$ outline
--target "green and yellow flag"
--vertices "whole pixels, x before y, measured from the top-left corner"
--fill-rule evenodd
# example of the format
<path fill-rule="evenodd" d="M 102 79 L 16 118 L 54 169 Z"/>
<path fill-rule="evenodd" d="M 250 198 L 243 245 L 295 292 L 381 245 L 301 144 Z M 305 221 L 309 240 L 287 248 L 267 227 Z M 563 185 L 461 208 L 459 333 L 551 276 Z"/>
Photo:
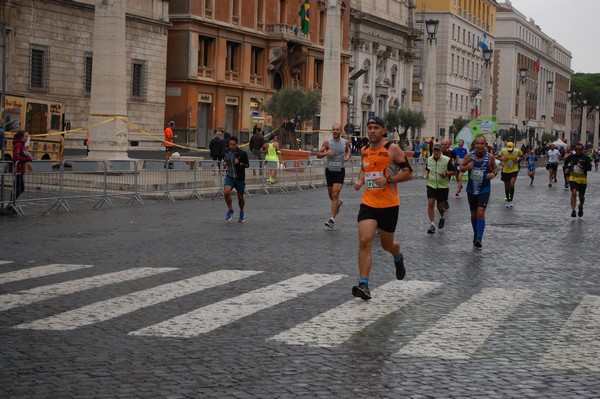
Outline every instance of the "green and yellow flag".
<path fill-rule="evenodd" d="M 301 29 L 304 34 L 308 34 L 309 32 L 310 11 L 310 7 L 309 0 L 305 0 L 303 4 L 302 3 L 301 8 L 298 15 L 300 16 L 301 20 Z"/>

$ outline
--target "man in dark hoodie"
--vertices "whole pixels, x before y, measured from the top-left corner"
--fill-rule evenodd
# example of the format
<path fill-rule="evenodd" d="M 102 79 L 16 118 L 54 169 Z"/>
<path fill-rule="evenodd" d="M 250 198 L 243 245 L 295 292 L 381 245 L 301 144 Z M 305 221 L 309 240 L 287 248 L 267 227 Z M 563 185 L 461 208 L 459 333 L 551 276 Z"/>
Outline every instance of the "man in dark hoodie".
<path fill-rule="evenodd" d="M 25 143 L 27 140 L 28 133 L 22 130 L 15 133 L 13 137 L 13 159 L 16 169 L 13 194 L 13 200 L 16 200 L 25 189 L 24 179 L 24 175 L 26 168 L 26 163 L 33 160 L 30 153 L 25 150 Z"/>
<path fill-rule="evenodd" d="M 249 165 L 249 159 L 247 153 L 238 147 L 238 138 L 235 136 L 230 136 L 228 143 L 228 147 L 224 155 L 223 162 L 223 168 L 226 169 L 226 176 L 224 182 L 224 195 L 228 210 L 225 220 L 228 221 L 232 220 L 234 213 L 231 193 L 233 188 L 237 191 L 238 203 L 240 210 L 238 222 L 245 223 L 244 207 L 245 203 L 244 195 L 245 191 L 245 170 Z"/>

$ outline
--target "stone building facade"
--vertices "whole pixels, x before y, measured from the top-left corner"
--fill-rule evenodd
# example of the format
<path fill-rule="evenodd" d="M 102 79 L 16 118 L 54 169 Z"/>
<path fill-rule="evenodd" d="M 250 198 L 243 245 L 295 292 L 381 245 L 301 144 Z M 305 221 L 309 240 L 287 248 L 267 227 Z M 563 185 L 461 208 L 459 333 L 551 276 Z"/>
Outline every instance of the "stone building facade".
<path fill-rule="evenodd" d="M 259 107 L 280 89 L 289 86 L 305 89 L 321 89 L 323 82 L 323 66 L 327 0 L 310 0 L 310 29 L 306 34 L 301 31 L 299 12 L 303 1 L 293 0 L 233 0 L 229 1 L 211 0 L 170 0 L 170 20 L 174 26 L 169 30 L 165 119 L 173 119 L 184 131 L 183 142 L 193 147 L 206 147 L 216 130 L 224 130 L 240 136 L 241 142 L 246 142 L 254 126 L 271 127 L 272 122 Z M 341 110 L 340 121 L 346 121 L 348 105 L 349 35 L 350 7 L 347 1 L 339 1 L 341 9 Z M 319 127 L 318 120 L 303 124 L 305 128 Z M 312 149 L 316 143 L 302 142 L 302 148 Z"/>
<path fill-rule="evenodd" d="M 486 93 L 486 73 L 483 60 L 481 43 L 493 49 L 496 35 L 496 0 L 416 0 L 417 28 L 426 32 L 424 21 L 431 19 L 439 21 L 434 47 L 436 63 L 426 62 L 428 48 L 427 33 L 421 43 L 421 51 L 417 51 L 418 57 L 415 63 L 414 78 L 415 82 L 414 99 L 415 108 L 423 110 L 426 116 L 430 114 L 427 125 L 421 131 L 422 137 L 451 138 L 455 132 L 451 131 L 454 119 L 461 118 L 469 120 L 492 112 L 491 107 L 486 110 L 481 108 L 491 103 L 483 97 L 492 98 L 491 86 Z M 425 85 L 426 76 L 434 76 L 433 94 Z M 432 110 L 427 108 L 427 95 L 433 100 Z M 493 74 L 487 79 L 494 80 Z"/>
<path fill-rule="evenodd" d="M 90 107 L 92 54 L 95 0 L 6 0 L 1 2 L 0 17 L 7 27 L 6 68 L 6 93 L 10 95 L 53 102 L 62 106 L 61 123 L 51 126 L 50 132 L 87 127 Z M 164 128 L 164 111 L 167 33 L 169 28 L 167 0 L 126 0 L 126 35 L 128 58 L 128 94 L 127 109 L 129 121 L 145 131 L 161 135 Z M 130 146 L 158 148 L 163 144 L 159 141 L 132 129 L 128 132 Z M 82 147 L 86 132 L 82 131 L 65 134 L 65 148 Z"/>
<path fill-rule="evenodd" d="M 415 56 L 415 39 L 422 33 L 414 29 L 415 7 L 414 0 L 407 1 L 389 0 L 384 1 L 372 0 L 352 0 L 351 5 L 350 37 L 352 56 L 349 83 L 349 123 L 357 134 L 366 135 L 366 123 L 370 115 L 384 115 L 391 110 L 412 107 L 411 94 L 413 75 L 413 64 Z"/>
<path fill-rule="evenodd" d="M 494 66 L 497 77 L 494 87 L 494 113 L 498 116 L 499 128 L 504 130 L 517 129 L 524 133 L 524 140 L 534 145 L 539 144 L 544 132 L 569 140 L 571 125 L 569 114 L 571 104 L 567 97 L 570 87 L 572 73 L 571 64 L 572 55 L 569 51 L 543 32 L 533 19 L 529 19 L 507 1 L 499 4 L 497 16 L 498 25 L 495 52 L 497 61 Z M 526 69 L 526 75 L 522 80 L 519 73 L 522 68 Z M 552 87 L 548 88 L 549 83 Z"/>

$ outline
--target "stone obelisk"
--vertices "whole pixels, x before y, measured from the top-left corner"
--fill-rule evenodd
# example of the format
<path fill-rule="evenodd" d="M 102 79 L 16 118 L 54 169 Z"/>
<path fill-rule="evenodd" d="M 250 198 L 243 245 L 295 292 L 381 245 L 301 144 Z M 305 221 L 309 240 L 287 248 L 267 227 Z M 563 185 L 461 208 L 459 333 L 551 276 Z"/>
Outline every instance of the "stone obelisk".
<path fill-rule="evenodd" d="M 124 0 L 97 0 L 95 7 L 93 46 L 93 58 L 90 115 L 88 121 L 89 126 L 95 125 L 110 118 L 127 116 L 126 31 L 126 24 Z M 101 160 L 127 159 L 128 133 L 127 125 L 122 120 L 114 119 L 109 122 L 90 128 L 90 139 L 88 159 Z"/>
<path fill-rule="evenodd" d="M 319 134 L 319 148 L 323 141 L 331 138 L 331 127 L 335 123 L 345 124 L 341 120 L 341 68 L 340 64 L 341 60 L 340 54 L 341 50 L 341 13 L 339 0 L 327 0 L 327 7 L 326 12 L 327 16 L 326 29 L 326 34 L 324 46 L 324 67 L 323 78 L 320 126 L 320 130 L 325 131 Z"/>

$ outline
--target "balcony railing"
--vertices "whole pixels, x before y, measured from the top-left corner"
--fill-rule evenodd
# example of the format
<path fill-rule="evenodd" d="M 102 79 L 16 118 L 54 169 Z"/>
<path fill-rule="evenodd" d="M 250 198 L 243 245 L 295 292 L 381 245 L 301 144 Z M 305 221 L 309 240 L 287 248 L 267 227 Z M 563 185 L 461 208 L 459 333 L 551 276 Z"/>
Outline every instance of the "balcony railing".
<path fill-rule="evenodd" d="M 235 82 L 239 82 L 239 72 L 233 71 L 225 71 L 225 79 L 226 81 Z"/>
<path fill-rule="evenodd" d="M 470 90 L 478 92 L 482 90 L 482 82 L 479 80 L 475 80 L 471 82 L 471 86 Z"/>
<path fill-rule="evenodd" d="M 295 41 L 310 44 L 311 40 L 309 34 L 304 34 L 299 26 L 294 25 L 282 24 L 268 24 L 267 27 L 267 31 L 271 37 L 277 39 L 281 39 L 289 41 Z"/>
<path fill-rule="evenodd" d="M 255 75 L 253 73 L 250 77 L 250 83 L 256 85 L 263 85 L 264 79 L 264 77 L 260 75 Z"/>
<path fill-rule="evenodd" d="M 214 68 L 210 67 L 199 67 L 198 70 L 198 77 L 201 78 L 210 79 L 214 79 Z"/>

